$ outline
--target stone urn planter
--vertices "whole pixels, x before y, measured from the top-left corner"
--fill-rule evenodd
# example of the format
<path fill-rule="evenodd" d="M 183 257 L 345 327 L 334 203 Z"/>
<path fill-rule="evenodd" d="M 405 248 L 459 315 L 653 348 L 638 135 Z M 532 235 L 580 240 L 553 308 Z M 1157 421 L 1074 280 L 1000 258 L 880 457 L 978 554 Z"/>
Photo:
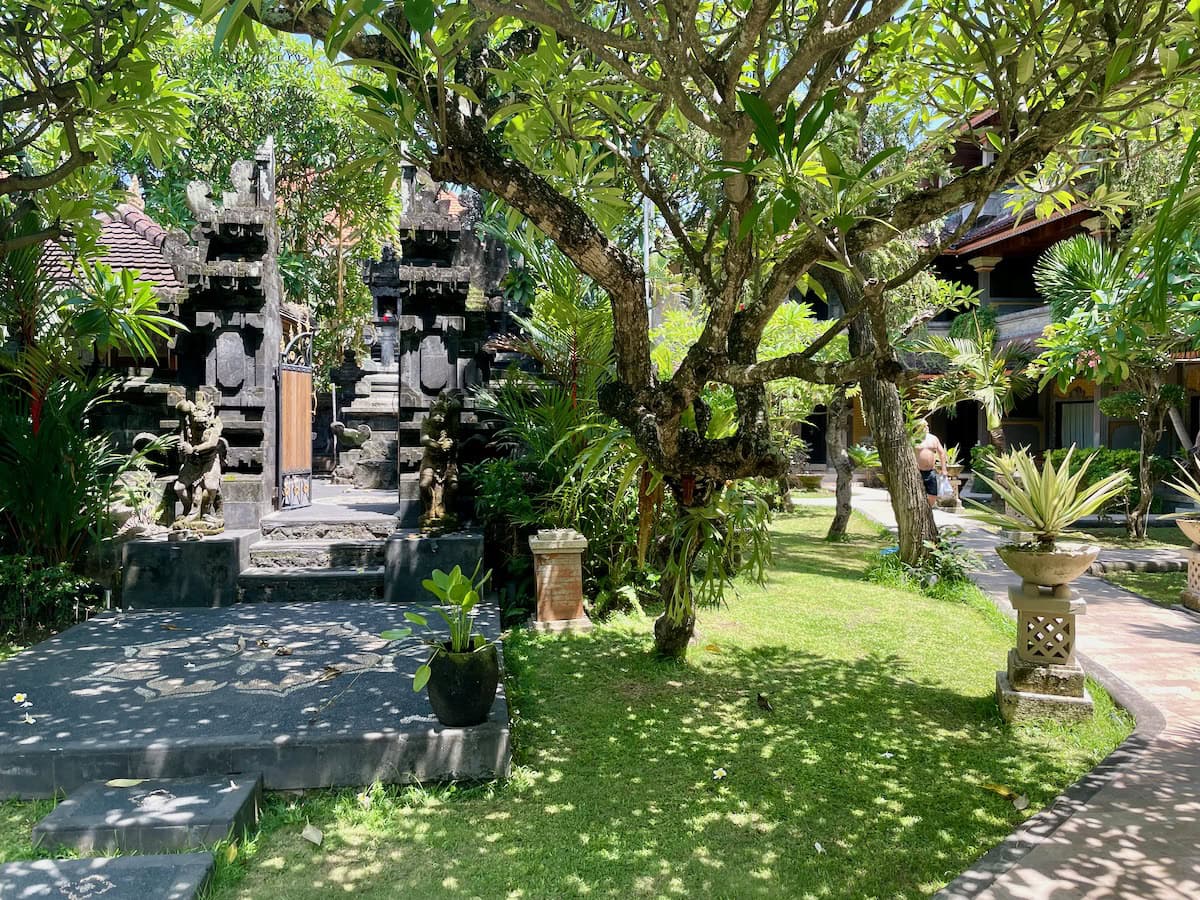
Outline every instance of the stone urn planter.
<path fill-rule="evenodd" d="M 1023 582 L 1053 587 L 1069 584 L 1087 571 L 1100 553 L 1099 546 L 1082 544 L 1058 544 L 1053 551 L 1036 550 L 1028 546 L 1008 545 L 997 547 L 996 551 L 1008 568 L 1020 577 Z"/>
<path fill-rule="evenodd" d="M 812 492 L 820 490 L 822 476 L 818 473 L 792 473 L 789 477 L 790 486 L 796 489 Z"/>
<path fill-rule="evenodd" d="M 1006 670 L 997 673 L 996 696 L 1002 715 L 1008 722 L 1050 718 L 1069 721 L 1084 721 L 1092 716 L 1093 704 L 1085 685 L 1085 675 L 1075 656 L 1077 617 L 1086 611 L 1086 603 L 1070 585 L 1087 570 L 1099 555 L 1100 547 L 1084 544 L 1059 544 L 1052 550 L 1040 550 L 1027 545 L 998 546 L 997 554 L 1021 580 L 1021 584 L 1009 587 L 1009 601 L 1017 615 L 1017 646 L 1009 651 Z"/>
<path fill-rule="evenodd" d="M 1183 517 L 1175 519 L 1176 524 L 1182 532 L 1192 543 L 1187 552 L 1188 558 L 1187 578 L 1185 587 L 1181 594 L 1181 601 L 1185 607 L 1200 612 L 1200 519 Z"/>
<path fill-rule="evenodd" d="M 447 642 L 439 645 L 429 664 L 430 672 L 427 690 L 430 704 L 440 723 L 449 727 L 469 727 L 481 724 L 487 720 L 496 695 L 500 676 L 498 651 L 493 643 L 478 650 L 464 653 L 452 653 Z"/>

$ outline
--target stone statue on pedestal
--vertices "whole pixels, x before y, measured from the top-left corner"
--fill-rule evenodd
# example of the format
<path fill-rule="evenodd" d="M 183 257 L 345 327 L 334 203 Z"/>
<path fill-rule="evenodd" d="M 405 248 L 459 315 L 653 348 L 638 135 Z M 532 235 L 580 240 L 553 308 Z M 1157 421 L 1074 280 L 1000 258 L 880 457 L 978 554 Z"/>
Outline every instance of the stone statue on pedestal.
<path fill-rule="evenodd" d="M 186 530 L 206 534 L 215 534 L 224 530 L 221 490 L 221 456 L 227 445 L 222 436 L 222 425 L 211 400 L 205 392 L 199 390 L 194 401 L 182 400 L 175 406 L 182 419 L 179 446 L 182 462 L 174 487 L 175 494 L 183 504 L 182 514 L 172 525 L 173 530 Z"/>
<path fill-rule="evenodd" d="M 421 434 L 422 454 L 419 477 L 422 512 L 419 523 L 424 531 L 437 531 L 452 529 L 457 525 L 457 518 L 453 511 L 458 490 L 458 439 L 462 403 L 451 391 L 442 391 L 434 402 L 422 423 Z"/>

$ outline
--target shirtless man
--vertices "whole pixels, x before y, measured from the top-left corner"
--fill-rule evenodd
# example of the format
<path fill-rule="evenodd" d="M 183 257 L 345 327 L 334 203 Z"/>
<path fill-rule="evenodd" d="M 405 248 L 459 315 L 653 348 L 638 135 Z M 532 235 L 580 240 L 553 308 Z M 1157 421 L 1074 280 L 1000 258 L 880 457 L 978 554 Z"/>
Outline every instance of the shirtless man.
<path fill-rule="evenodd" d="M 938 500 L 938 488 L 935 467 L 940 467 L 942 475 L 948 475 L 945 449 L 936 435 L 929 431 L 927 419 L 920 419 L 917 424 L 917 434 L 922 434 L 915 446 L 916 462 L 921 475 L 930 507 L 936 507 Z"/>

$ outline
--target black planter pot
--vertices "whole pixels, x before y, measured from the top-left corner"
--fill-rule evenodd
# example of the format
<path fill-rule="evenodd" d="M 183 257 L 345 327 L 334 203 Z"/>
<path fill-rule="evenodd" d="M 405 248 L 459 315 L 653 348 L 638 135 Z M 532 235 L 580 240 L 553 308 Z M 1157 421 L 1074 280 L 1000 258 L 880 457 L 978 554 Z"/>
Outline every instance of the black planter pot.
<path fill-rule="evenodd" d="M 486 721 L 495 698 L 499 679 L 499 660 L 496 645 L 490 645 L 479 651 L 467 653 L 451 653 L 442 645 L 429 665 L 431 672 L 427 688 L 430 703 L 439 721 L 444 725 L 452 727 L 467 727 L 481 724 Z"/>

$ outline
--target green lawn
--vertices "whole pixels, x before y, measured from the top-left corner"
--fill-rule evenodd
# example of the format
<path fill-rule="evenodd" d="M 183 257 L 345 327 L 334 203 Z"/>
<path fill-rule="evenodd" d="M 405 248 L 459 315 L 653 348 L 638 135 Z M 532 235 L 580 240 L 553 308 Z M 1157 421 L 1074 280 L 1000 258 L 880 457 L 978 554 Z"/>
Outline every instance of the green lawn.
<path fill-rule="evenodd" d="M 1005 727 L 990 694 L 1010 639 L 985 611 L 860 582 L 866 557 L 882 544 L 874 529 L 857 522 L 855 541 L 834 547 L 817 540 L 828 518 L 824 511 L 805 511 L 777 523 L 777 567 L 767 590 L 747 589 L 727 607 L 701 615 L 700 640 L 685 665 L 656 662 L 647 654 L 649 622 L 625 619 L 567 639 L 516 632 L 506 642 L 516 751 L 515 775 L 507 784 L 472 787 L 329 792 L 270 798 L 260 835 L 239 849 L 235 863 L 223 862 L 214 897 L 309 899 L 349 893 L 361 898 L 422 897 L 708 896 L 898 897 L 928 894 L 945 883 L 1114 747 L 1132 727 L 1096 686 L 1098 714 L 1086 727 Z M 1010 785 L 1033 801 L 1024 813 L 982 786 L 990 781 Z M 300 839 L 306 822 L 325 832 L 320 849 Z M 766 693 L 774 712 L 759 709 L 757 693 Z"/>
<path fill-rule="evenodd" d="M 1147 539 L 1143 541 L 1131 541 L 1124 527 L 1101 527 L 1087 529 L 1080 533 L 1087 535 L 1102 547 L 1110 549 L 1130 549 L 1147 548 L 1158 549 L 1190 546 L 1190 542 L 1176 526 L 1152 526 L 1147 529 Z"/>
<path fill-rule="evenodd" d="M 1180 603 L 1180 595 L 1186 584 L 1187 572 L 1114 572 L 1105 574 L 1104 578 L 1114 584 L 1138 594 L 1161 605 L 1170 606 Z"/>

